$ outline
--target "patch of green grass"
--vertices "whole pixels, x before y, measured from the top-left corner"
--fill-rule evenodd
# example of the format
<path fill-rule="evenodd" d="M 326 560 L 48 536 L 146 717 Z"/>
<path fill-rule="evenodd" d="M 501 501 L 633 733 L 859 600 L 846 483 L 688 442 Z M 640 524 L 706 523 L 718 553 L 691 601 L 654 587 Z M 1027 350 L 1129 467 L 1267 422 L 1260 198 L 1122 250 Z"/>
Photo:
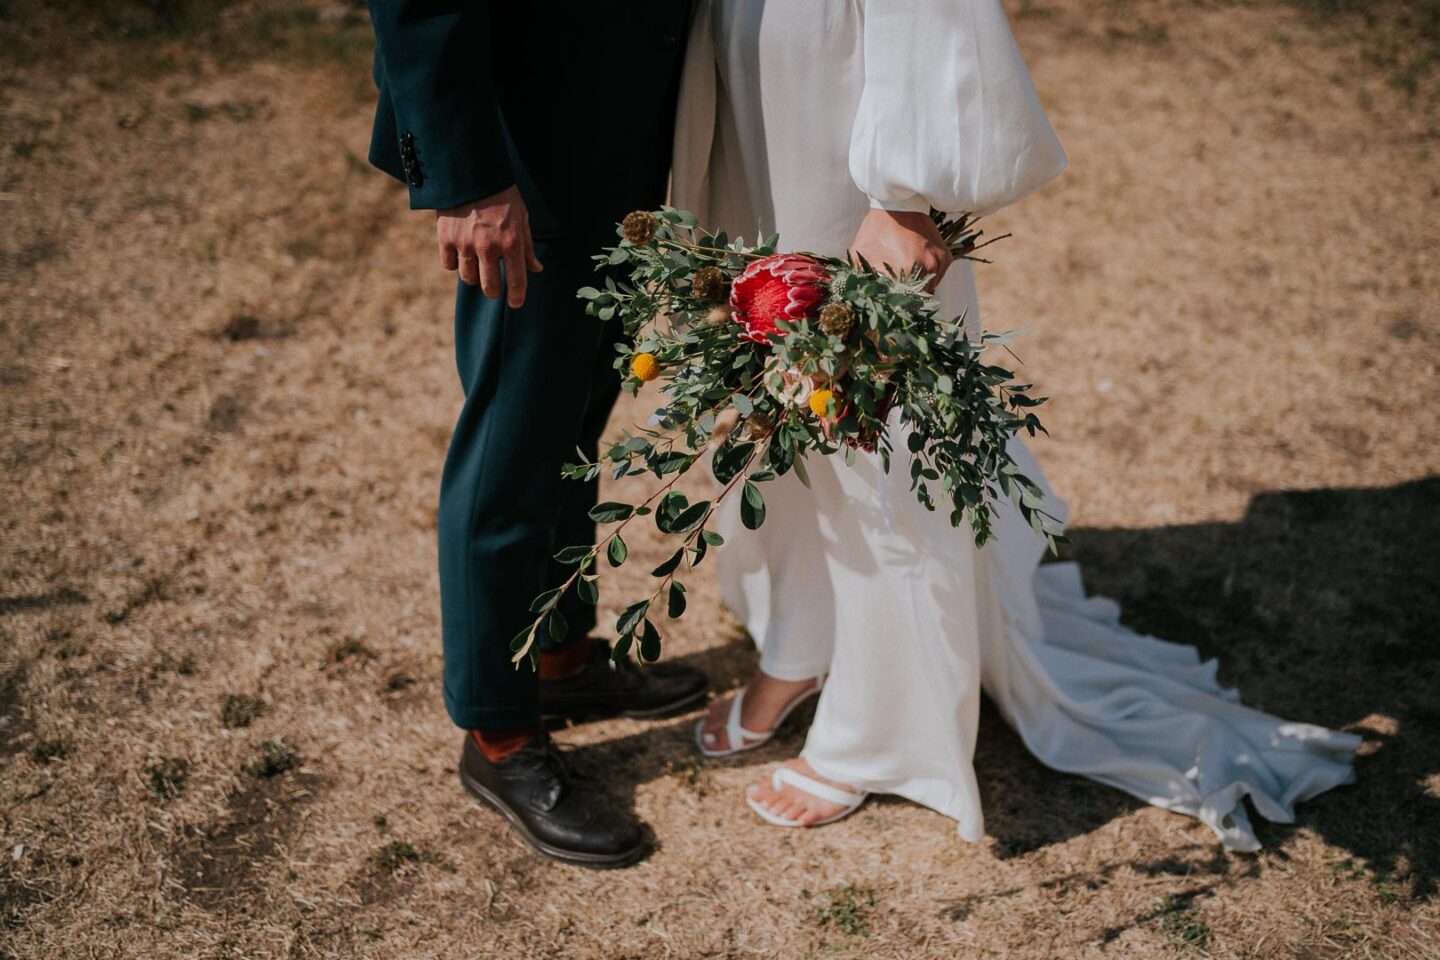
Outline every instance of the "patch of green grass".
<path fill-rule="evenodd" d="M 265 705 L 261 698 L 252 694 L 226 694 L 222 701 L 221 718 L 223 726 L 232 729 L 249 727 L 263 712 Z"/>
<path fill-rule="evenodd" d="M 373 863 L 383 871 L 393 873 L 408 865 L 428 860 L 429 856 L 408 842 L 400 839 L 389 843 L 379 849 L 372 857 Z"/>
<path fill-rule="evenodd" d="M 1201 948 L 1207 942 L 1211 932 L 1209 927 L 1189 913 L 1193 905 L 1189 897 L 1172 895 L 1168 895 L 1155 903 L 1153 909 L 1161 921 L 1161 926 L 1172 944 L 1177 946 Z"/>
<path fill-rule="evenodd" d="M 145 771 L 150 790 L 160 800 L 167 801 L 182 793 L 185 787 L 189 771 L 189 762 L 182 758 L 162 757 L 147 764 Z"/>
<path fill-rule="evenodd" d="M 836 885 L 822 892 L 822 904 L 818 910 L 816 921 L 821 926 L 835 926 L 847 935 L 860 937 L 867 936 L 871 930 L 870 915 L 876 904 L 874 893 L 869 889 L 848 882 L 842 885 Z"/>
<path fill-rule="evenodd" d="M 282 741 L 266 740 L 257 745 L 260 755 L 256 760 L 246 766 L 245 771 L 255 777 L 265 779 L 277 776 L 295 767 L 299 762 L 299 757 L 291 747 Z"/>

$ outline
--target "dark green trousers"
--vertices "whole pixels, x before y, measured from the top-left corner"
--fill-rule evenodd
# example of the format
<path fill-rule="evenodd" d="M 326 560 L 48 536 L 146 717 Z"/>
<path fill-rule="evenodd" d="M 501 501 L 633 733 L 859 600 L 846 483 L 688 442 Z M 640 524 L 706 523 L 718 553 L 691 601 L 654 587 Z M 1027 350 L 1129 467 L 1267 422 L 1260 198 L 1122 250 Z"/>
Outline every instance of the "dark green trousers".
<path fill-rule="evenodd" d="M 655 209 L 664 200 L 678 81 L 690 9 L 686 0 L 605 0 L 583 4 L 541 0 L 518 4 L 469 0 L 374 0 L 382 58 L 375 65 L 381 92 L 372 157 L 381 168 L 410 180 L 412 205 L 430 208 L 477 198 L 514 180 L 525 200 L 544 272 L 530 275 L 527 301 L 519 311 L 461 284 L 455 317 L 457 365 L 465 396 L 442 477 L 438 529 L 444 653 L 444 704 L 460 727 L 501 732 L 538 724 L 538 679 L 529 664 L 511 665 L 509 643 L 531 620 L 530 604 L 539 593 L 562 582 L 571 570 L 552 562 L 558 548 L 593 542 L 594 528 L 586 513 L 596 500 L 597 487 L 560 478 L 561 466 L 577 459 L 576 447 L 592 458 L 620 386 L 613 364 L 620 325 L 587 317 L 575 291 L 598 281 L 590 257 L 617 241 L 615 223 L 633 209 Z M 577 640 L 594 627 L 594 609 L 572 597 L 561 607 Z"/>
<path fill-rule="evenodd" d="M 598 486 L 561 478 L 561 466 L 577 460 L 577 446 L 591 459 L 619 391 L 620 377 L 613 367 L 621 324 L 587 317 L 575 291 L 596 281 L 589 256 L 600 248 L 602 233 L 586 243 L 568 238 L 537 240 L 537 253 L 546 270 L 530 276 L 526 304 L 518 311 L 483 295 L 478 287 L 458 286 L 455 323 L 457 362 L 465 397 L 443 471 L 438 528 L 444 650 L 444 702 L 451 717 L 461 728 L 500 731 L 530 727 L 539 721 L 537 677 L 529 662 L 513 666 L 508 642 L 531 621 L 530 603 L 539 593 L 562 582 L 573 569 L 554 563 L 553 554 L 564 546 L 592 543 L 596 532 L 587 512 L 595 504 Z M 567 640 L 582 638 L 595 624 L 595 610 L 571 594 L 560 609 L 571 625 Z"/>

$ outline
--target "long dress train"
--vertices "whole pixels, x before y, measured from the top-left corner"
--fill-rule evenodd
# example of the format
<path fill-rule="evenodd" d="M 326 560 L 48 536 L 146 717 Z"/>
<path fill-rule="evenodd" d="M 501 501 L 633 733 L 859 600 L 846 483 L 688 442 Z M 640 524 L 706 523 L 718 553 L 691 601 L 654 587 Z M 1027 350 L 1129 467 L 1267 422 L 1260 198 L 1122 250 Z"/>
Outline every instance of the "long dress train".
<path fill-rule="evenodd" d="M 982 687 L 1035 755 L 1049 766 L 1116 786 L 1150 803 L 1200 818 L 1232 850 L 1258 848 L 1242 799 L 1271 820 L 1290 822 L 1296 803 L 1354 778 L 1350 762 L 1361 738 L 1245 708 L 1193 648 L 1139 635 L 1120 625 L 1114 602 L 1086 595 L 1074 563 L 1039 564 L 1044 548 L 1012 507 L 1001 505 L 996 541 L 977 551 L 968 531 L 917 504 L 903 468 L 886 475 L 877 456 L 861 454 L 851 467 L 837 457 L 808 462 L 809 489 L 792 474 L 766 486 L 769 518 L 759 532 L 742 530 L 732 504 L 717 521 L 728 542 L 716 558 L 724 599 L 762 648 L 762 670 L 785 680 L 830 674 L 802 755 L 822 775 L 869 791 L 899 794 L 955 818 L 961 837 L 977 841 L 985 831 L 972 762 Z M 816 0 L 805 3 L 716 0 L 700 5 L 691 38 L 677 132 L 674 189 L 677 205 L 697 211 L 707 227 L 737 234 L 778 231 L 785 249 L 843 254 L 869 208 L 988 212 L 1019 199 L 1060 172 L 1065 162 L 997 0 Z M 976 322 L 980 309 L 969 263 L 952 266 L 936 295 L 950 312 Z M 1014 456 L 1045 489 L 1051 512 L 1065 513 L 1022 441 L 1015 440 Z"/>

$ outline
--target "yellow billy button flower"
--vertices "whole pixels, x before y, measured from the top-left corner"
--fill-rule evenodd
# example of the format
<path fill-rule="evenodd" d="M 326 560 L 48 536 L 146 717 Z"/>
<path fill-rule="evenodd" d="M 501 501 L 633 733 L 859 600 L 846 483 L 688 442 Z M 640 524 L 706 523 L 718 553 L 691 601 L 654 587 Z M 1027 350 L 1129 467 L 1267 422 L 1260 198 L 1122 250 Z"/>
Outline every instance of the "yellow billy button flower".
<path fill-rule="evenodd" d="M 827 416 L 830 402 L 834 399 L 834 391 L 827 389 L 819 389 L 812 392 L 809 398 L 809 406 L 814 415 L 822 418 Z"/>
<path fill-rule="evenodd" d="M 642 382 L 650 382 L 657 378 L 660 372 L 660 366 L 654 354 L 647 352 L 635 354 L 630 365 L 632 374 Z"/>

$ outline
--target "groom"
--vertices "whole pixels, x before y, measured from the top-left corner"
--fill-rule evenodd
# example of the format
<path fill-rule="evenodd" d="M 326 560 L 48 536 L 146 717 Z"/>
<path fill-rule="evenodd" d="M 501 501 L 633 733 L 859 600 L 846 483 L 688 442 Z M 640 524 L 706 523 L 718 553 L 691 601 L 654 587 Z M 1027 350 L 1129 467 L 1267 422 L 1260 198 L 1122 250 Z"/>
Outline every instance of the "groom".
<path fill-rule="evenodd" d="M 614 224 L 632 209 L 652 209 L 664 201 L 676 91 L 689 13 L 685 0 L 607 0 L 576 4 L 559 0 L 370 0 L 377 45 L 374 70 L 379 96 L 369 160 L 408 185 L 411 208 L 434 210 L 441 265 L 459 273 L 455 326 L 457 365 L 465 396 L 440 483 L 439 536 L 445 706 L 466 734 L 459 772 L 465 788 L 507 817 L 524 840 L 549 857 L 593 867 L 632 862 L 644 852 L 640 823 L 592 786 L 573 780 L 542 727 L 541 717 L 611 713 L 647 717 L 683 710 L 706 696 L 707 678 L 691 668 L 661 665 L 641 671 L 627 659 L 612 662 L 608 643 L 591 637 L 595 608 L 573 600 L 561 609 L 570 626 L 568 642 L 543 646 L 538 671 L 510 664 L 510 641 L 532 621 L 531 600 L 569 573 L 551 558 L 563 546 L 593 542 L 596 486 L 560 479 L 560 468 L 580 450 L 591 459 L 620 386 L 612 366 L 619 329 L 586 316 L 575 291 L 594 281 L 591 255 L 615 240 Z"/>

